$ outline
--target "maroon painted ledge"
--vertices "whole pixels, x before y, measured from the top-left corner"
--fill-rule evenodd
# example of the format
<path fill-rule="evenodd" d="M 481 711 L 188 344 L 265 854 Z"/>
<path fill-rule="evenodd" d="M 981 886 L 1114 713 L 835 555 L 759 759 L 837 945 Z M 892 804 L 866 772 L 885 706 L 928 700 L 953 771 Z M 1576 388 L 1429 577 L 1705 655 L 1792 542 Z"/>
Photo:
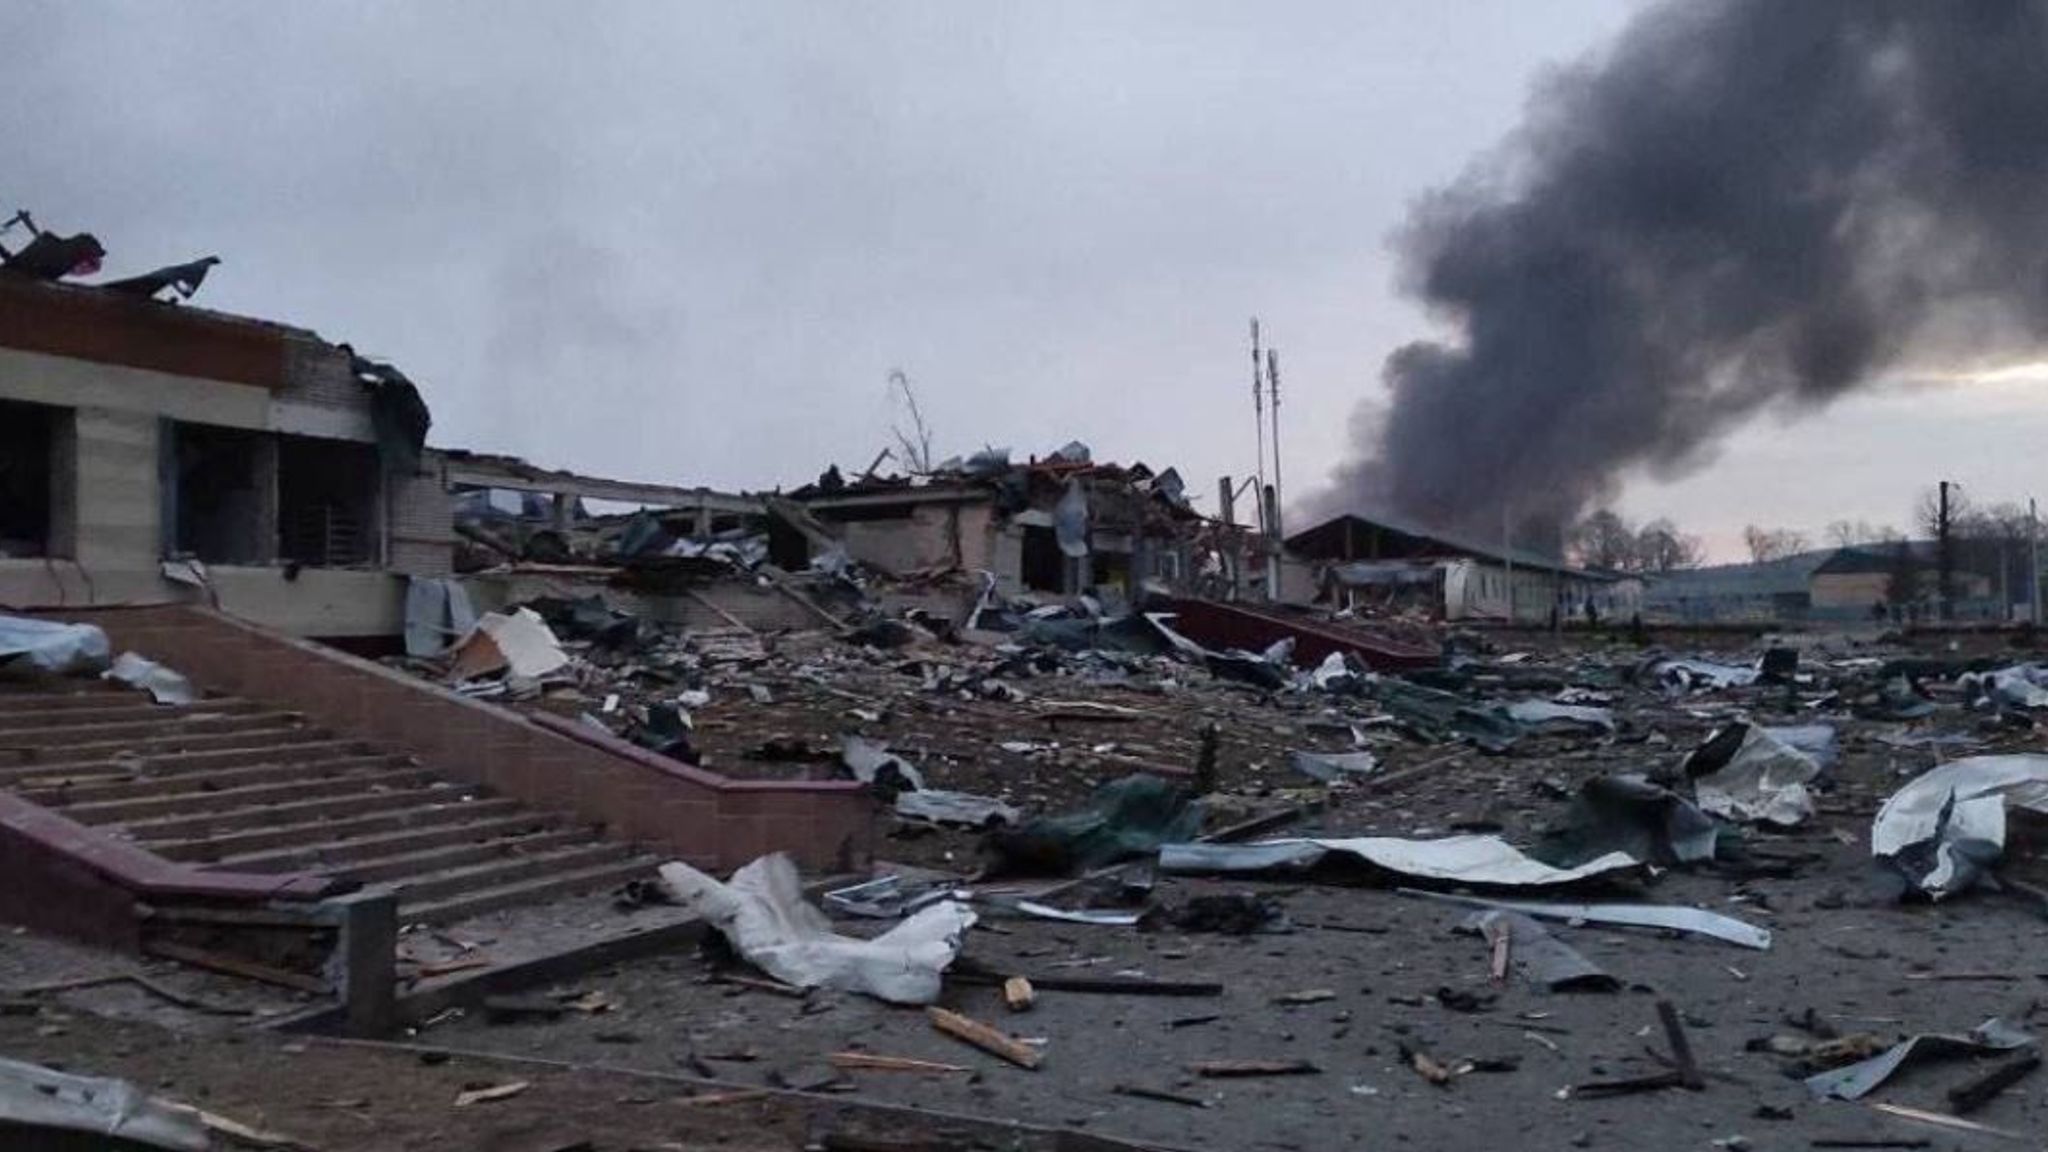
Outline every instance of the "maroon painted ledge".
<path fill-rule="evenodd" d="M 207 871 L 185 863 L 165 860 L 136 845 L 77 822 L 10 793 L 0 792 L 0 834 L 54 857 L 75 861 L 118 887 L 140 897 L 198 899 L 243 902 L 274 900 L 314 901 L 357 887 L 351 882 L 313 873 L 262 874 Z M 29 876 L 15 875 L 12 883 L 32 882 Z"/>

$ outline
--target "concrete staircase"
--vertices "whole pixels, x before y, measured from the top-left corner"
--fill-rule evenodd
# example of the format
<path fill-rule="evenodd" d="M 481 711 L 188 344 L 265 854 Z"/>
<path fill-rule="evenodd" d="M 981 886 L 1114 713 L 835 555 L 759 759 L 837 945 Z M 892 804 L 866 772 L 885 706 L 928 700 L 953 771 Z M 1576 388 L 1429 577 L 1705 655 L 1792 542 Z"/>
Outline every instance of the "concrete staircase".
<path fill-rule="evenodd" d="M 318 872 L 395 889 L 401 924 L 441 924 L 599 890 L 650 874 L 658 860 L 573 820 L 437 776 L 403 753 L 312 725 L 300 715 L 230 696 L 183 706 L 158 706 L 141 692 L 94 682 L 0 684 L 0 789 L 131 842 L 162 858 L 232 873 Z"/>

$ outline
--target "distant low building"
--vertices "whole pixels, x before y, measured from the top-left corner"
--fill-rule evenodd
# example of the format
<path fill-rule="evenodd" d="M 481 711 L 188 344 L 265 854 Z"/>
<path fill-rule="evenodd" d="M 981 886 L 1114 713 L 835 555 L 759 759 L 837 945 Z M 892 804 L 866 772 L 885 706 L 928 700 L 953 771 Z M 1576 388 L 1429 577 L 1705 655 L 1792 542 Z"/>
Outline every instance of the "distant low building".
<path fill-rule="evenodd" d="M 1648 579 L 1643 597 L 1643 610 L 1647 619 L 1663 622 L 1698 623 L 1792 622 L 1806 619 L 1811 614 L 1813 593 L 1810 583 L 1813 574 L 1833 553 L 1819 550 L 1769 562 L 1710 566 L 1661 574 Z"/>
<path fill-rule="evenodd" d="M 1930 540 L 1841 548 L 1829 556 L 1813 573 L 1811 580 L 1812 605 L 1817 614 L 1873 616 L 1880 605 L 1888 616 L 1915 613 L 1938 606 L 1939 543 Z M 1965 566 L 1977 550 L 1958 547 L 1957 565 L 1952 577 L 1955 616 L 1966 618 L 2000 618 L 2003 614 L 1996 600 L 1994 575 Z"/>
<path fill-rule="evenodd" d="M 1589 604 L 1596 619 L 1627 619 L 1639 610 L 1642 582 L 1631 576 L 1577 569 L 1554 557 L 1527 550 L 1485 545 L 1387 519 L 1345 513 L 1287 538 L 1287 551 L 1314 564 L 1319 597 L 1339 607 L 1423 610 L 1447 620 L 1514 620 L 1525 623 L 1549 622 L 1554 610 L 1568 620 L 1584 619 Z"/>

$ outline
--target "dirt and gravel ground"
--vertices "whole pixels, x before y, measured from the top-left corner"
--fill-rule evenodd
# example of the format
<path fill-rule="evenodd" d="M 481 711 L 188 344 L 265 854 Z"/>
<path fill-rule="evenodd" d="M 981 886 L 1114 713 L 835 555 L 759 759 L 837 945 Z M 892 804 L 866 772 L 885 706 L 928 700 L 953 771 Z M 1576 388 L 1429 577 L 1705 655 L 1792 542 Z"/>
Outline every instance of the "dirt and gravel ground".
<path fill-rule="evenodd" d="M 1881 800 L 1935 761 L 1930 732 L 1968 737 L 1979 751 L 2040 751 L 2034 730 L 1969 711 L 1945 695 L 1935 716 L 1910 727 L 1852 715 L 1869 673 L 1828 670 L 1827 657 L 1900 654 L 1862 637 L 1802 638 L 1812 684 L 1670 698 L 1641 686 L 1614 688 L 1618 735 L 1527 738 L 1504 756 L 1400 740 L 1378 745 L 1388 775 L 1428 766 L 1402 789 L 1337 792 L 1295 831 L 1414 836 L 1485 827 L 1526 846 L 1585 778 L 1616 771 L 1665 771 L 1724 719 L 1836 724 L 1844 750 L 1815 820 L 1793 833 L 1749 836 L 1757 871 L 1674 871 L 1622 896 L 1722 911 L 1773 930 L 1769 952 L 1657 933 L 1558 925 L 1554 931 L 1622 981 L 1615 993 L 1556 993 L 1490 981 L 1486 945 L 1451 930 L 1459 911 L 1378 888 L 1330 882 L 1246 883 L 1161 877 L 1155 899 L 1223 891 L 1267 893 L 1285 907 L 1292 930 L 1238 938 L 992 917 L 971 932 L 967 956 L 995 972 L 1219 981 L 1220 996 L 1181 998 L 1043 991 L 1030 1013 L 1008 1014 L 993 987 L 949 984 L 945 1004 L 1043 1044 L 1039 1071 L 1016 1069 L 934 1032 L 921 1012 L 824 991 L 799 999 L 708 981 L 715 958 L 690 952 L 622 965 L 540 993 L 606 1007 L 543 1021 L 491 1023 L 477 1010 L 449 1017 L 414 1038 L 421 1043 L 686 1076 L 1031 1122 L 1166 1147 L 1310 1149 L 1353 1147 L 1815 1147 L 1830 1141 L 1921 1141 L 1935 1148 L 2024 1148 L 2048 1131 L 2048 1074 L 2029 1076 L 1971 1118 L 2013 1136 L 1952 1131 L 1872 1109 L 1873 1101 L 1943 1112 L 1947 1090 L 1988 1066 L 1967 1060 L 1909 1070 L 1861 1104 L 1811 1100 L 1787 1057 L 1757 1050 L 1774 1037 L 1964 1031 L 1993 1016 L 2048 1029 L 2048 918 L 2025 896 L 1978 892 L 1938 906 L 1897 904 L 1873 883 L 1868 826 Z M 819 681 L 772 662 L 729 670 L 698 717 L 699 746 L 720 763 L 779 736 L 831 747 L 845 730 L 882 737 L 925 769 L 933 786 L 1000 794 L 1033 812 L 1060 808 L 1137 762 L 1192 766 L 1200 723 L 1214 718 L 1224 735 L 1213 825 L 1324 794 L 1286 769 L 1287 748 L 1344 748 L 1371 703 L 1310 696 L 1273 698 L 1193 676 L 1169 690 L 1050 676 L 1018 681 L 1024 702 L 932 693 L 890 658 L 859 656 Z M 703 1086 L 560 1074 L 507 1102 L 453 1111 L 453 1093 L 473 1084 L 535 1078 L 525 1072 L 248 1037 L 151 1032 L 174 1018 L 100 1019 L 104 1006 L 64 995 L 0 1020 L 6 1053 L 198 1092 L 323 1147 L 558 1148 L 512 1141 L 514 1131 L 608 1147 L 804 1147 L 814 1119 L 675 1104 Z M 1533 654 L 1481 674 L 1506 680 L 1603 678 L 1638 655 L 1612 639 L 1497 638 L 1496 648 Z M 1657 999 L 1676 1003 L 1706 1077 L 1703 1088 L 1589 1100 L 1569 1087 L 1661 1071 Z M 971 832 L 897 832 L 883 852 L 897 861 L 970 873 L 978 860 Z M 827 1058 L 848 1050 L 958 1064 L 965 1071 L 936 1074 L 835 1069 Z M 1190 1063 L 1224 1060 L 1307 1060 L 1313 1073 L 1223 1080 L 1194 1076 Z M 1082 698 L 1141 710 L 1135 721 L 1049 728 L 1039 712 Z M 2002 637 L 1963 637 L 1934 644 L 1939 656 L 2016 655 Z M 2008 855 L 2012 873 L 2040 881 L 2039 841 L 2019 838 Z M 1439 1087 L 1413 1071 L 1412 1052 L 1467 1071 Z M 1003 741 L 1052 739 L 1061 747 L 1015 754 Z M 1753 656 L 1759 642 L 1721 639 L 1726 654 Z M 774 704 L 755 702 L 740 680 L 765 682 Z M 1118 1088 L 1175 1094 L 1184 1102 L 1123 1095 Z"/>

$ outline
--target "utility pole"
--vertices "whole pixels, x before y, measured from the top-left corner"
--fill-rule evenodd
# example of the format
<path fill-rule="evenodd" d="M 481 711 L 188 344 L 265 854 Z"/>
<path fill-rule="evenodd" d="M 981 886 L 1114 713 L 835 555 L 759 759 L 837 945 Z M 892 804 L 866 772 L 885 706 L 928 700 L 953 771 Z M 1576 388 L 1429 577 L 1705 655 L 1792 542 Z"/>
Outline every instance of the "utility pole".
<path fill-rule="evenodd" d="M 1954 563 L 1950 506 L 1951 481 L 1943 480 L 1938 482 L 1937 549 L 1939 616 L 1944 622 L 1953 618 L 1953 573 Z"/>
<path fill-rule="evenodd" d="M 2029 497 L 2028 556 L 2030 622 L 2037 628 L 2042 622 L 2042 610 L 2038 508 L 2035 499 Z"/>
<path fill-rule="evenodd" d="M 1261 374 L 1263 365 L 1260 340 L 1260 326 L 1257 317 L 1252 317 L 1250 321 L 1252 374 L 1251 385 L 1257 430 L 1258 466 L 1256 474 L 1257 520 L 1262 533 L 1266 530 L 1264 491 L 1266 487 L 1265 472 L 1265 449 L 1266 439 Z"/>
<path fill-rule="evenodd" d="M 1280 405 L 1280 379 L 1277 349 L 1268 348 L 1266 354 L 1266 372 L 1269 388 L 1272 446 L 1272 481 L 1277 497 L 1284 497 L 1281 474 L 1280 442 L 1278 413 Z M 1274 532 L 1279 531 L 1277 524 Z"/>

